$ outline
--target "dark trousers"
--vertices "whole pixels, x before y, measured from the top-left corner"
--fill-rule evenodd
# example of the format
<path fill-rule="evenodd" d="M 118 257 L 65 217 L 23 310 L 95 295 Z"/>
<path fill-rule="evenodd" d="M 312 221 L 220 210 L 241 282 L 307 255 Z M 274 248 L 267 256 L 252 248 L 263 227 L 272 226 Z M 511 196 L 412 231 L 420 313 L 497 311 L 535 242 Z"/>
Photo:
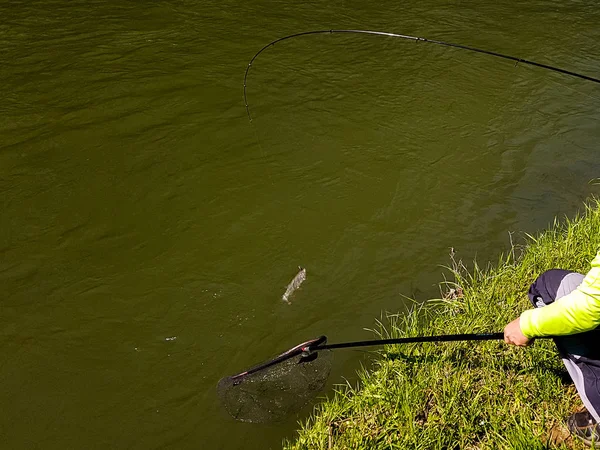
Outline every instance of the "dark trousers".
<path fill-rule="evenodd" d="M 583 333 L 553 338 L 558 351 L 568 371 L 585 406 L 598 422 L 600 422 L 600 328 Z M 534 307 L 543 307 L 568 294 L 577 288 L 584 279 L 584 275 L 569 271 L 558 269 L 552 269 L 539 276 L 531 286 L 528 295 Z"/>

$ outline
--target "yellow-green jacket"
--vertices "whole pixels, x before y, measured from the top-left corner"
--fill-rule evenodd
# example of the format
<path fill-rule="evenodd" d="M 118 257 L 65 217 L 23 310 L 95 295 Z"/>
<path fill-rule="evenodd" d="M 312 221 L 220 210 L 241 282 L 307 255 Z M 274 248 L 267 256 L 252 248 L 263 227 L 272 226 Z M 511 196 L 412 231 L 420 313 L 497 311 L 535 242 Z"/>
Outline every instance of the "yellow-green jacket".
<path fill-rule="evenodd" d="M 524 335 L 529 338 L 548 336 L 570 335 L 591 330 L 600 325 L 600 250 L 592 262 L 590 270 L 579 287 L 569 294 L 544 307 L 525 311 L 520 315 L 520 327 Z"/>

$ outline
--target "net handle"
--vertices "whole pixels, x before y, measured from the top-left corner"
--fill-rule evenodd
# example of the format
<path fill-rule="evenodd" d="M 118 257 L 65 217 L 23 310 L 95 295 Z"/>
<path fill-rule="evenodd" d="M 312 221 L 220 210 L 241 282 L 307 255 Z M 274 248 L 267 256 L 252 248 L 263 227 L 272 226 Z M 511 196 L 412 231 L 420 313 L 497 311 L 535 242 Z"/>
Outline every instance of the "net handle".
<path fill-rule="evenodd" d="M 484 333 L 462 334 L 427 336 L 387 339 L 350 342 L 334 344 L 325 344 L 313 346 L 309 346 L 310 351 L 328 350 L 346 348 L 374 346 L 384 345 L 413 343 L 436 342 L 469 341 L 500 340 L 504 340 L 504 332 L 496 333 Z"/>
<path fill-rule="evenodd" d="M 503 340 L 505 335 L 502 331 L 497 333 L 479 333 L 427 336 L 423 336 L 400 338 L 358 341 L 334 344 L 327 344 L 327 337 L 324 336 L 304 342 L 290 349 L 271 360 L 254 367 L 246 371 L 230 377 L 232 381 L 240 380 L 244 377 L 285 361 L 303 353 L 309 354 L 316 351 L 349 348 L 414 343 L 437 342 L 470 341 Z"/>
<path fill-rule="evenodd" d="M 304 352 L 309 352 L 312 346 L 316 348 L 320 345 L 326 343 L 328 337 L 324 336 L 304 342 L 290 349 L 271 360 L 267 362 L 254 367 L 246 371 L 231 377 L 232 381 L 265 369 L 274 365 L 285 361 Z"/>

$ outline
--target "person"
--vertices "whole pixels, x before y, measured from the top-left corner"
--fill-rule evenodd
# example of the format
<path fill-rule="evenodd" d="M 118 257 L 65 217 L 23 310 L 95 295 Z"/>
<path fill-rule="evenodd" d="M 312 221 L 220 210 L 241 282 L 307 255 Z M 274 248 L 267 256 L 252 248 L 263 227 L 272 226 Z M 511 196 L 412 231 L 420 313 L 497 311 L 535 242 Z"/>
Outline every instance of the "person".
<path fill-rule="evenodd" d="M 553 269 L 545 272 L 536 279 L 529 289 L 528 296 L 535 309 L 525 310 L 520 316 L 508 324 L 504 330 L 504 339 L 507 344 L 526 346 L 536 337 L 553 337 L 559 353 L 586 409 L 570 416 L 567 420 L 567 425 L 571 433 L 591 447 L 600 448 L 600 278 L 600 249 L 592 262 L 590 271 L 585 276 L 579 273 L 560 269 Z"/>

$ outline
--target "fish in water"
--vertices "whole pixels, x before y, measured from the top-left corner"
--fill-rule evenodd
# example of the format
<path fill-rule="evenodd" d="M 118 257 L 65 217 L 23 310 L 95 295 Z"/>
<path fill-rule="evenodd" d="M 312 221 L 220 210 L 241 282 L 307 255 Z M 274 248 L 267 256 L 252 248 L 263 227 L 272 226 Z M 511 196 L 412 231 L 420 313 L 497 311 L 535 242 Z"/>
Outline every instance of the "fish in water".
<path fill-rule="evenodd" d="M 289 298 L 300 286 L 306 279 L 306 269 L 300 266 L 299 267 L 299 271 L 289 284 L 285 292 L 282 297 L 282 300 L 290 304 Z"/>

